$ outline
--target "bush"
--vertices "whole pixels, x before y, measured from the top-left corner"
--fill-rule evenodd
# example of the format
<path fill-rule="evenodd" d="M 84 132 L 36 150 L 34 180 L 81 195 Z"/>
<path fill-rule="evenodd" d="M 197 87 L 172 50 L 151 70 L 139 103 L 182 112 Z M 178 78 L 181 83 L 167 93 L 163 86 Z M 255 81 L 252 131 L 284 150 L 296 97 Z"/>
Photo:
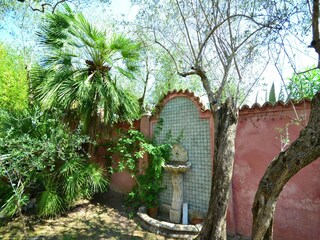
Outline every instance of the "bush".
<path fill-rule="evenodd" d="M 26 108 L 28 104 L 28 85 L 27 72 L 24 61 L 23 56 L 13 49 L 0 43 L 0 98 L 1 108 L 9 110 L 13 110 L 17 111 L 22 110 Z"/>
<path fill-rule="evenodd" d="M 288 90 L 289 90 L 289 94 L 288 98 L 291 99 L 299 100 L 305 98 L 307 98 L 312 99 L 315 95 L 320 89 L 320 79 L 319 75 L 320 71 L 319 69 L 309 68 L 302 74 L 295 74 L 289 79 Z"/>
<path fill-rule="evenodd" d="M 133 191 L 129 193 L 127 201 L 130 206 L 135 208 L 143 204 L 149 207 L 154 207 L 159 205 L 159 193 L 165 189 L 163 185 L 163 170 L 162 166 L 169 158 L 171 152 L 172 144 L 177 141 L 170 138 L 166 143 L 157 145 L 145 138 L 142 133 L 133 129 L 131 129 L 126 132 L 119 133 L 120 137 L 116 139 L 114 146 L 109 148 L 110 153 L 115 153 L 120 157 L 120 161 L 114 164 L 115 168 L 111 168 L 111 172 L 117 171 L 115 172 L 128 171 L 136 180 L 137 184 Z M 146 154 L 148 154 L 149 160 L 148 165 L 143 174 L 142 175 L 138 167 L 139 160 Z"/>
<path fill-rule="evenodd" d="M 88 162 L 88 156 L 83 149 L 83 145 L 88 143 L 88 137 L 81 135 L 79 130 L 72 132 L 63 124 L 59 121 L 61 114 L 43 113 L 36 109 L 25 111 L 22 113 L 11 113 L 4 111 L 0 111 L 0 193 L 5 192 L 0 202 L 2 213 L 8 216 L 13 216 L 22 207 L 30 203 L 34 199 L 38 215 L 43 216 L 52 216 L 60 213 L 68 209 L 77 200 L 81 198 L 90 198 L 94 193 L 104 191 L 108 185 L 103 170 L 98 166 Z"/>

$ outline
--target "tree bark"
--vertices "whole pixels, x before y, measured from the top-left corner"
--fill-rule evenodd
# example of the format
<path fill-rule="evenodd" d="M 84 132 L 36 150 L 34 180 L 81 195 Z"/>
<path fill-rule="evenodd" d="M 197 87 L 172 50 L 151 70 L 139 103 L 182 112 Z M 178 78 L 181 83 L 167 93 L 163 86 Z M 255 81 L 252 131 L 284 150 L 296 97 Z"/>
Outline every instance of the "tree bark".
<path fill-rule="evenodd" d="M 314 48 L 318 55 L 318 63 L 317 68 L 320 68 L 320 49 L 319 30 L 319 0 L 313 0 L 312 17 L 312 37 L 313 39 L 310 45 L 310 47 Z"/>
<path fill-rule="evenodd" d="M 259 186 L 255 196 L 252 211 L 253 215 L 252 240 L 272 239 L 272 224 L 277 200 L 285 184 L 300 170 L 320 157 L 320 92 L 318 92 L 312 101 L 311 111 L 308 125 L 302 130 L 298 139 L 293 142 L 288 149 L 280 153 L 277 158 L 271 162 L 259 184 Z"/>
<path fill-rule="evenodd" d="M 213 112 L 214 120 L 214 158 L 211 194 L 207 216 L 205 220 L 204 225 L 197 239 L 206 240 L 210 239 L 217 240 L 225 240 L 227 235 L 226 230 L 226 216 L 232 175 L 235 149 L 235 142 L 238 113 L 236 109 L 229 100 L 225 103 L 220 105 L 220 107 Z M 211 106 L 211 110 L 215 108 Z"/>

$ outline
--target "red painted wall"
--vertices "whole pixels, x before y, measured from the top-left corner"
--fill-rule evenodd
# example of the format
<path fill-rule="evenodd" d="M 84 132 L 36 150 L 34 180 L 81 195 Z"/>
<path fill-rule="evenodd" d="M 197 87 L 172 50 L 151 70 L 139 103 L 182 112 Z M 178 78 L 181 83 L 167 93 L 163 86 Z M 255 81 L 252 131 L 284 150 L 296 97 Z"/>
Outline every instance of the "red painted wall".
<path fill-rule="evenodd" d="M 252 217 L 251 210 L 254 197 L 258 184 L 270 162 L 281 152 L 279 133 L 275 128 L 285 128 L 288 123 L 288 127 L 289 137 L 291 142 L 297 138 L 302 127 L 294 124 L 290 124 L 296 116 L 291 106 L 279 106 L 274 108 L 269 107 L 246 111 L 241 111 L 240 116 L 236 139 L 236 154 L 234 168 L 232 187 L 232 200 L 233 206 L 228 206 L 233 212 L 233 217 L 229 217 L 230 232 L 247 236 L 251 236 Z M 280 196 L 277 204 L 276 213 L 274 224 L 274 239 L 283 240 L 288 239 L 292 240 L 317 239 L 320 235 L 320 187 L 319 183 L 320 171 L 320 161 L 318 160 L 303 169 L 288 182 Z M 300 119 L 305 119 L 300 123 L 305 125 L 309 114 L 310 104 L 297 106 L 295 107 Z"/>
<path fill-rule="evenodd" d="M 129 172 L 118 172 L 120 173 L 115 173 L 110 176 L 110 189 L 114 191 L 119 193 L 128 194 L 136 184 L 136 182 Z M 122 129 L 127 130 L 131 127 L 140 131 L 147 137 L 149 137 L 150 122 L 148 116 L 143 116 L 140 120 L 136 121 L 134 121 L 132 125 L 123 123 L 124 124 L 118 124 L 115 129 L 118 128 Z M 144 158 L 140 160 L 139 165 L 141 173 L 146 166 L 148 161 L 147 156 L 144 156 Z M 121 160 L 117 156 L 113 156 L 113 160 L 116 162 Z M 112 135 L 115 139 L 117 136 L 117 134 L 115 130 Z"/>
<path fill-rule="evenodd" d="M 232 189 L 227 218 L 227 228 L 229 234 L 239 234 L 247 237 L 251 235 L 252 217 L 251 208 L 258 184 L 270 162 L 280 153 L 281 147 L 278 128 L 285 129 L 288 124 L 289 137 L 291 142 L 297 138 L 301 129 L 306 125 L 310 110 L 310 101 L 303 101 L 295 105 L 295 112 L 291 105 L 286 105 L 282 103 L 278 103 L 274 107 L 269 104 L 262 106 L 245 107 L 240 112 L 236 138 L 236 152 L 232 184 Z M 287 183 L 280 196 L 277 205 L 274 226 L 274 240 L 295 240 L 318 239 L 320 235 L 320 159 L 319 159 L 303 169 Z M 119 192 L 126 193 L 130 190 L 134 183 L 133 179 L 127 173 L 113 175 L 111 179 L 111 188 Z M 160 112 L 165 103 L 175 97 L 188 97 L 199 107 L 199 114 L 208 114 L 204 107 L 191 92 L 171 92 L 159 105 L 157 111 Z M 147 136 L 152 136 L 152 125 L 156 120 L 157 112 L 156 115 L 150 118 L 146 116 L 141 119 L 139 123 L 139 129 Z M 296 113 L 302 121 L 300 126 L 291 123 L 296 117 Z M 210 130 L 213 134 L 213 122 L 210 118 Z M 211 141 L 212 145 L 213 150 L 213 141 Z"/>

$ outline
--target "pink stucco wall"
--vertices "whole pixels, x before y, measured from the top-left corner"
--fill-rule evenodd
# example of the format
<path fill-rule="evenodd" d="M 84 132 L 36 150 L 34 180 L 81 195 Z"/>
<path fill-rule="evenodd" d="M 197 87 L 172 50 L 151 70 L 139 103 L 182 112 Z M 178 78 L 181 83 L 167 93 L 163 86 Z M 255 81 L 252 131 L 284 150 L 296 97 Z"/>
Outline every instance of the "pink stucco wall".
<path fill-rule="evenodd" d="M 250 108 L 243 108 L 240 112 L 236 138 L 236 151 L 232 184 L 232 188 L 229 203 L 227 221 L 227 227 L 230 234 L 238 234 L 249 237 L 251 235 L 252 217 L 251 208 L 258 184 L 270 162 L 278 155 L 281 150 L 280 135 L 276 128 L 285 129 L 287 124 L 290 141 L 294 141 L 298 136 L 300 131 L 307 123 L 308 116 L 310 111 L 310 101 L 303 101 L 295 105 L 295 112 L 292 106 L 279 103 L 274 106 L 267 104 L 263 106 L 254 106 Z M 293 240 L 318 239 L 320 235 L 320 161 L 318 160 L 303 169 L 290 180 L 283 190 L 278 200 L 274 224 L 274 240 Z M 112 176 L 111 188 L 119 192 L 127 193 L 135 182 L 127 174 L 119 174 Z M 188 97 L 198 106 L 200 114 L 204 113 L 209 114 L 203 108 L 203 106 L 194 95 L 187 92 L 172 92 L 164 99 L 158 110 L 160 111 L 167 101 L 175 97 L 183 96 Z M 156 117 L 149 118 L 145 116 L 139 122 L 139 129 L 147 136 L 152 136 L 151 125 L 155 120 Z M 301 120 L 300 125 L 292 124 L 293 120 L 296 119 L 296 113 Z M 210 130 L 213 135 L 213 122 L 211 118 Z"/>
<path fill-rule="evenodd" d="M 234 167 L 232 186 L 232 206 L 228 207 L 232 209 L 232 217 L 229 217 L 229 225 L 233 227 L 229 230 L 245 236 L 250 236 L 251 232 L 252 220 L 251 210 L 254 197 L 258 184 L 270 162 L 278 155 L 281 150 L 278 128 L 285 129 L 286 125 L 289 124 L 288 128 L 289 136 L 291 142 L 297 138 L 302 127 L 291 123 L 296 117 L 292 107 L 281 105 L 276 107 L 267 107 L 240 111 L 240 115 L 236 139 L 236 153 Z M 320 161 L 318 160 L 303 169 L 290 180 L 284 188 L 278 200 L 274 224 L 274 239 L 281 240 L 289 239 L 293 240 L 312 239 L 317 239 L 320 235 L 320 187 L 319 183 L 320 175 Z M 310 104 L 301 104 L 296 106 L 296 110 L 299 118 L 303 120 L 300 124 L 305 125 L 309 114 Z"/>

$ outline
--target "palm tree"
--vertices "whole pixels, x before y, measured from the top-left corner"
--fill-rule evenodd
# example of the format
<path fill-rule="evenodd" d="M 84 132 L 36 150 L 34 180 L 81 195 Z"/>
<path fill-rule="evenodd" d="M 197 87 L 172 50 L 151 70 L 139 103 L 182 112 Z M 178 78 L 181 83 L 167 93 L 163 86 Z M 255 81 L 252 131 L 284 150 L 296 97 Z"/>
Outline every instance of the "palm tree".
<path fill-rule="evenodd" d="M 58 108 L 63 110 L 68 116 L 81 122 L 84 131 L 93 141 L 103 129 L 110 129 L 115 122 L 133 119 L 138 117 L 139 107 L 136 97 L 129 91 L 123 88 L 124 82 L 135 78 L 134 74 L 138 69 L 138 65 L 140 45 L 121 35 L 113 35 L 108 39 L 106 33 L 99 30 L 89 23 L 81 13 L 74 14 L 69 6 L 65 5 L 64 10 L 51 14 L 46 15 L 44 22 L 38 34 L 40 41 L 45 53 L 44 57 L 38 66 L 34 68 L 31 74 L 33 87 L 32 92 L 34 99 L 40 102 L 44 109 L 51 109 Z"/>

